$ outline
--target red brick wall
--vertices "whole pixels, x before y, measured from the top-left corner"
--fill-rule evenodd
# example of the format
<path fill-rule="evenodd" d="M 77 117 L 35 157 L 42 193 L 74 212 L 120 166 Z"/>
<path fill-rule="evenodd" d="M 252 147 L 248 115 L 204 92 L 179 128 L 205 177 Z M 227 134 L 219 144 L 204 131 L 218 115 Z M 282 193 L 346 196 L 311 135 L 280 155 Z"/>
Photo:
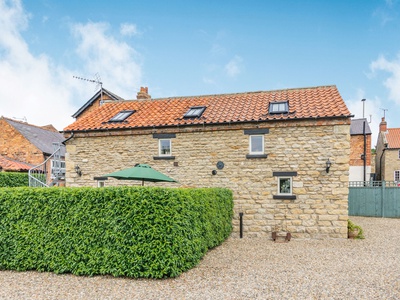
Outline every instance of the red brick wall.
<path fill-rule="evenodd" d="M 43 162 L 44 158 L 43 154 L 40 149 L 30 143 L 27 139 L 11 126 L 2 118 L 0 118 L 0 154 L 19 161 L 24 162 L 30 163 L 35 165 Z"/>
<path fill-rule="evenodd" d="M 99 97 L 92 103 L 93 104 L 89 106 L 75 119 L 77 120 L 90 113 L 96 109 L 100 106 L 100 97 Z M 112 100 L 107 94 L 103 94 L 103 100 Z"/>
<path fill-rule="evenodd" d="M 363 155 L 364 147 L 364 136 L 362 135 L 352 135 L 350 145 L 351 143 L 350 158 L 350 166 L 363 166 L 363 161 L 361 158 L 362 153 Z M 369 166 L 371 165 L 371 135 L 367 135 L 366 138 L 366 165 Z"/>

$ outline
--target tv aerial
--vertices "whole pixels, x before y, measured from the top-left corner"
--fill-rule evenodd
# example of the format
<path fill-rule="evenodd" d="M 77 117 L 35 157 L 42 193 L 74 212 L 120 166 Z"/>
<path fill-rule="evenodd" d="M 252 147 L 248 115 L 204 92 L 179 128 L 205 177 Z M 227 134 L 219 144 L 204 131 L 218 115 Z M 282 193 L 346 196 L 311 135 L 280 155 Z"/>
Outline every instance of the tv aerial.
<path fill-rule="evenodd" d="M 99 89 L 100 86 L 101 99 L 100 100 L 101 102 L 99 103 L 103 103 L 103 86 L 102 88 L 103 83 L 102 82 L 99 74 L 97 72 L 95 75 L 95 79 L 89 79 L 76 76 L 73 76 L 73 78 L 89 82 L 96 83 L 95 91 Z"/>

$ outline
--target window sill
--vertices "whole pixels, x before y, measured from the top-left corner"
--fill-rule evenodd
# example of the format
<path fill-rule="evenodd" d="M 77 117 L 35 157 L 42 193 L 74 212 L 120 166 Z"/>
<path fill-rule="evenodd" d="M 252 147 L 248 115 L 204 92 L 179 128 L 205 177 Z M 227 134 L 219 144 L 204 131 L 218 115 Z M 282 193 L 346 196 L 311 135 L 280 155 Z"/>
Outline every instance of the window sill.
<path fill-rule="evenodd" d="M 273 195 L 273 199 L 281 199 L 290 200 L 294 200 L 296 199 L 296 195 Z"/>
<path fill-rule="evenodd" d="M 249 159 L 263 158 L 267 158 L 269 156 L 266 154 L 248 154 L 247 153 L 246 158 Z"/>
<path fill-rule="evenodd" d="M 175 156 L 154 156 L 153 159 L 156 160 L 175 160 Z"/>

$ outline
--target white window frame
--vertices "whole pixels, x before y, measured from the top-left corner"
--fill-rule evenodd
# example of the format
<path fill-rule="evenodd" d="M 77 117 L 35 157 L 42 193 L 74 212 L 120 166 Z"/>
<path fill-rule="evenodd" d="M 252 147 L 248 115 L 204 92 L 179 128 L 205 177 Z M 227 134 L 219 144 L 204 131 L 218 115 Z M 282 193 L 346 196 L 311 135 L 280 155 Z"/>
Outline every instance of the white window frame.
<path fill-rule="evenodd" d="M 395 170 L 394 173 L 394 181 L 396 182 L 400 182 L 400 170 Z"/>
<path fill-rule="evenodd" d="M 105 187 L 105 180 L 98 180 L 97 183 L 97 187 L 100 188 Z"/>
<path fill-rule="evenodd" d="M 65 174 L 66 172 L 66 168 L 65 161 L 61 160 L 62 161 L 57 161 L 61 164 L 59 166 L 60 172 L 61 174 Z M 55 160 L 51 160 L 51 173 L 53 177 L 55 173 L 55 170 L 58 168 L 55 166 L 56 162 Z"/>
<path fill-rule="evenodd" d="M 282 177 L 278 177 L 278 195 L 293 195 L 293 177 L 287 176 L 280 176 Z M 289 192 L 282 192 L 280 186 L 281 188 L 281 180 L 286 180 L 289 179 Z"/>
<path fill-rule="evenodd" d="M 249 135 L 249 154 L 253 155 L 257 155 L 264 154 L 265 151 L 264 142 L 265 144 L 264 135 Z M 261 137 L 262 141 L 262 150 L 260 151 L 252 151 L 253 142 L 252 139 L 253 138 L 255 137 Z"/>
<path fill-rule="evenodd" d="M 170 139 L 159 139 L 159 156 L 172 156 L 172 140 Z M 163 141 L 168 141 L 169 143 L 169 151 L 170 149 L 169 153 L 162 153 L 162 142 L 165 142 Z"/>

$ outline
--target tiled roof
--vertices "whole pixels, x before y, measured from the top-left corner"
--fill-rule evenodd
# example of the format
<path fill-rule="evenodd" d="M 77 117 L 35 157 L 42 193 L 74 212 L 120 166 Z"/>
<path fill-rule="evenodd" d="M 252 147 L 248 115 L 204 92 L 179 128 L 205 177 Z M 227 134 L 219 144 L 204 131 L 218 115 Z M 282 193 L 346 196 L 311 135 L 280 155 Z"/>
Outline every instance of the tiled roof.
<path fill-rule="evenodd" d="M 137 100 L 107 103 L 65 128 L 63 132 L 112 129 L 122 129 L 189 125 L 202 124 L 218 124 L 242 122 L 280 120 L 289 120 L 311 118 L 350 117 L 350 113 L 338 91 L 336 86 L 321 86 L 317 87 L 241 93 L 168 98 L 147 100 Z M 289 114 L 269 114 L 269 102 L 289 101 Z M 184 118 L 185 113 L 193 106 L 206 106 L 205 112 L 198 118 Z M 122 122 L 107 122 L 114 116 L 122 110 L 133 110 L 137 111 Z"/>
<path fill-rule="evenodd" d="M 350 130 L 350 134 L 353 135 L 362 135 L 363 133 L 363 124 L 365 120 L 365 133 L 368 135 L 372 134 L 370 127 L 368 123 L 367 119 L 363 118 L 365 119 L 352 119 L 351 121 Z"/>
<path fill-rule="evenodd" d="M 112 99 L 118 101 L 123 101 L 124 99 L 117 95 L 111 92 L 104 88 L 101 90 L 100 90 L 90 99 L 76 112 L 72 115 L 73 118 L 77 118 L 86 108 L 93 104 L 93 102 L 101 96 L 101 91 Z"/>
<path fill-rule="evenodd" d="M 400 148 L 400 128 L 388 128 L 387 130 L 386 137 L 388 144 L 388 148 Z"/>
<path fill-rule="evenodd" d="M 26 163 L 25 163 L 10 159 L 10 158 L 0 155 L 0 168 L 6 171 L 27 171 L 33 167 L 33 165 Z"/>
<path fill-rule="evenodd" d="M 48 154 L 52 154 L 54 151 L 52 142 L 60 143 L 65 140 L 64 136 L 58 132 L 51 130 L 45 129 L 41 127 L 18 121 L 2 117 L 7 122 L 24 136 L 28 140 L 39 149 L 44 153 Z M 62 157 L 66 153 L 61 153 Z"/>

